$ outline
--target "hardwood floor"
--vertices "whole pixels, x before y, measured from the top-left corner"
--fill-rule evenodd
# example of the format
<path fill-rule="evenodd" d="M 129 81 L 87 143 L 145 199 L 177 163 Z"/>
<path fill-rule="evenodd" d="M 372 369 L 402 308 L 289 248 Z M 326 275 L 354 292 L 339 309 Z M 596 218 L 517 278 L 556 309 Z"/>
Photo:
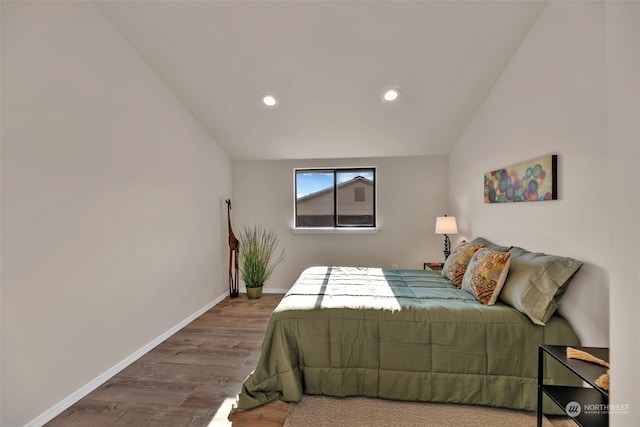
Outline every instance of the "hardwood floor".
<path fill-rule="evenodd" d="M 227 420 L 233 400 L 243 381 L 256 365 L 261 349 L 261 345 L 269 315 L 282 298 L 282 294 L 264 294 L 262 298 L 249 301 L 244 294 L 235 299 L 221 302 L 52 420 L 46 426 L 229 426 L 240 427 L 250 425 L 257 419 L 261 426 L 282 426 L 289 405 L 281 402 L 258 415 L 246 414 L 231 423 Z"/>
<path fill-rule="evenodd" d="M 283 296 L 279 294 L 264 294 L 260 300 L 247 300 L 245 294 L 236 299 L 221 302 L 48 423 L 52 427 L 151 426 L 282 427 L 289 404 L 278 401 L 253 410 L 235 414 L 228 420 L 232 402 L 246 377 L 256 365 L 260 354 L 262 341 L 269 315 Z M 562 427 L 574 425 L 568 417 L 549 417 L 554 427 Z"/>

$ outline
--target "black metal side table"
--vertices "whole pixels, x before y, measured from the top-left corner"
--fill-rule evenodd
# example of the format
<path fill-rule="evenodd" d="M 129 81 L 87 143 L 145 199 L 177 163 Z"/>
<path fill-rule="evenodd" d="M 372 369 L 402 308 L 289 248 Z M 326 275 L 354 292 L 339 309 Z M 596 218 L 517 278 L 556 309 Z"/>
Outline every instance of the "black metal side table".
<path fill-rule="evenodd" d="M 542 427 L 543 394 L 547 395 L 582 427 L 608 427 L 608 406 L 609 400 L 608 391 L 601 388 L 595 384 L 595 380 L 601 375 L 607 373 L 607 368 L 593 363 L 580 360 L 567 358 L 566 353 L 567 346 L 540 345 L 538 353 L 538 391 L 537 414 L 537 426 Z M 568 369 L 585 382 L 592 387 L 580 387 L 544 384 L 544 368 L 545 354 Z M 608 362 L 609 358 L 609 349 L 598 347 L 572 347 L 577 349 L 582 350 Z"/>

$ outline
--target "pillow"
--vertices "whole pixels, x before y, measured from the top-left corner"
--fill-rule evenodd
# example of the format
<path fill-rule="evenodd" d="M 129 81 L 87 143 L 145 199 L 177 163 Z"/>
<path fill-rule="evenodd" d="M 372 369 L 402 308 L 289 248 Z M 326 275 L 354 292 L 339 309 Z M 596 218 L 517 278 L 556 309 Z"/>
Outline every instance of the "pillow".
<path fill-rule="evenodd" d="M 511 253 L 511 263 L 508 277 L 500 294 L 500 299 L 528 316 L 532 322 L 538 325 L 544 325 L 553 314 L 559 305 L 560 300 L 572 278 L 584 263 L 571 258 L 530 252 L 518 247 L 512 247 L 509 252 Z"/>
<path fill-rule="evenodd" d="M 476 237 L 469 243 L 473 244 L 477 244 L 482 246 L 493 251 L 508 252 L 511 247 L 507 246 L 498 245 L 482 237 Z"/>
<path fill-rule="evenodd" d="M 442 276 L 449 278 L 448 271 L 451 261 L 457 252 L 463 249 L 470 244 L 469 243 L 468 241 L 462 240 L 453 250 L 450 254 L 446 259 L 441 272 Z"/>
<path fill-rule="evenodd" d="M 459 288 L 461 287 L 463 278 L 469 263 L 475 252 L 482 247 L 479 245 L 468 244 L 459 250 L 456 250 L 455 254 L 450 254 L 451 261 L 448 267 L 448 278 Z"/>
<path fill-rule="evenodd" d="M 460 251 L 470 244 L 470 242 L 465 241 L 467 240 L 462 240 L 453 250 L 445 261 L 443 265 L 441 273 L 444 277 L 449 278 L 448 271 L 448 269 L 450 265 L 452 260 L 458 251 Z M 482 247 L 484 245 L 480 244 L 478 244 Z"/>
<path fill-rule="evenodd" d="M 475 252 L 475 253 L 470 261 L 462 281 L 462 289 L 466 290 L 475 296 L 478 301 L 485 305 L 493 305 L 496 301 L 507 277 L 511 261 L 509 252 L 501 251 L 494 251 L 486 248 L 482 248 Z"/>

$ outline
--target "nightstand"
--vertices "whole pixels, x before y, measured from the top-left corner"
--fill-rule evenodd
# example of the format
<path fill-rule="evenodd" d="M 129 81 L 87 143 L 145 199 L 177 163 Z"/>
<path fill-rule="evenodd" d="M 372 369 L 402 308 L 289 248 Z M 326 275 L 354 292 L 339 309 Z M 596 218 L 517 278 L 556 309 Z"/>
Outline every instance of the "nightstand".
<path fill-rule="evenodd" d="M 595 380 L 601 375 L 607 372 L 607 368 L 586 361 L 566 358 L 566 346 L 540 345 L 538 353 L 538 389 L 537 422 L 538 427 L 542 426 L 542 402 L 543 394 L 548 395 L 554 403 L 561 407 L 578 424 L 585 427 L 600 426 L 604 427 L 608 426 L 608 405 L 609 401 L 608 392 L 595 384 Z M 565 367 L 591 387 L 573 387 L 557 385 L 544 384 L 543 378 L 545 354 Z M 573 347 L 585 351 L 605 361 L 609 360 L 609 348 L 583 347 Z"/>
<path fill-rule="evenodd" d="M 441 271 L 443 268 L 444 263 L 440 262 L 427 262 L 423 263 L 423 269 L 426 270 Z"/>

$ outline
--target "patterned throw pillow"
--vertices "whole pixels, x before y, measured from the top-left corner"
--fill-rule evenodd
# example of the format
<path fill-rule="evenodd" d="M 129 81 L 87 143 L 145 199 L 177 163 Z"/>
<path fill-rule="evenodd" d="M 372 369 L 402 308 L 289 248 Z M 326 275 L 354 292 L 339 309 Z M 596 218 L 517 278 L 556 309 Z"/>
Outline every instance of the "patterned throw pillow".
<path fill-rule="evenodd" d="M 462 240 L 453 250 L 450 254 L 445 260 L 445 262 L 442 269 L 441 274 L 444 277 L 449 278 L 448 271 L 451 261 L 457 253 L 470 244 L 466 240 Z"/>
<path fill-rule="evenodd" d="M 466 290 L 474 295 L 478 301 L 485 305 L 493 305 L 496 301 L 506 280 L 511 262 L 511 254 L 507 252 L 492 251 L 488 249 L 484 248 L 477 251 L 473 256 L 464 275 L 462 283 L 462 289 Z"/>
<path fill-rule="evenodd" d="M 468 265 L 475 252 L 481 248 L 481 245 L 468 244 L 460 249 L 456 248 L 456 251 L 450 255 L 451 260 L 448 269 L 448 278 L 459 288 L 461 287 L 463 278 Z"/>

